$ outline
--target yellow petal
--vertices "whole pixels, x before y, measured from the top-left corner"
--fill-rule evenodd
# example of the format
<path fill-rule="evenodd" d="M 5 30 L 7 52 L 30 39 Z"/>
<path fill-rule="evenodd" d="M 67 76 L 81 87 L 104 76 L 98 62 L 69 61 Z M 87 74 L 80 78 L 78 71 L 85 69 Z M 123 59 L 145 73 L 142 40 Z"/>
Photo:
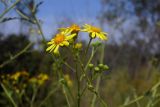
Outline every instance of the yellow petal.
<path fill-rule="evenodd" d="M 55 49 L 56 45 L 53 45 L 55 46 L 51 48 L 50 51 L 51 52 Z"/>
<path fill-rule="evenodd" d="M 100 32 L 106 35 L 108 35 L 108 33 L 104 32 Z"/>
<path fill-rule="evenodd" d="M 54 41 L 51 41 L 47 43 L 49 45 L 54 44 Z"/>
<path fill-rule="evenodd" d="M 55 44 L 54 44 L 50 46 L 45 50 L 48 51 L 55 47 Z"/>
<path fill-rule="evenodd" d="M 100 33 L 99 36 L 100 39 L 103 40 L 107 40 L 107 38 L 104 34 Z"/>
<path fill-rule="evenodd" d="M 66 40 L 69 40 L 76 36 L 76 34 L 71 34 L 73 35 L 66 36 Z"/>
<path fill-rule="evenodd" d="M 54 53 L 57 54 L 59 53 L 58 48 L 59 50 L 59 45 L 57 45 L 54 50 Z"/>
<path fill-rule="evenodd" d="M 66 46 L 70 45 L 69 44 L 69 42 L 67 41 L 63 41 L 63 44 Z"/>
<path fill-rule="evenodd" d="M 60 33 L 64 35 L 69 35 L 69 29 L 67 29 L 62 32 Z"/>

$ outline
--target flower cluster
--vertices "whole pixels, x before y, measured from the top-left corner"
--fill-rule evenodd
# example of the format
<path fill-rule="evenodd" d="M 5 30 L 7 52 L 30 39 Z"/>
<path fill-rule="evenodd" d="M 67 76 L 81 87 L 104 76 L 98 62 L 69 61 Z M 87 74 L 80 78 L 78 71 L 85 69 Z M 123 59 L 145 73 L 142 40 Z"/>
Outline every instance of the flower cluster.
<path fill-rule="evenodd" d="M 49 79 L 49 76 L 47 74 L 41 73 L 39 75 L 35 76 L 30 76 L 28 72 L 26 71 L 18 71 L 12 74 L 4 74 L 0 76 L 1 82 L 6 86 L 11 89 L 12 89 L 17 93 L 19 93 L 27 87 L 33 84 L 42 85 Z"/>
<path fill-rule="evenodd" d="M 30 78 L 29 81 L 29 82 L 34 84 L 43 85 L 49 78 L 47 74 L 41 73 L 35 77 Z"/>
<path fill-rule="evenodd" d="M 60 32 L 59 33 L 55 35 L 55 37 L 48 42 L 49 47 L 45 50 L 51 52 L 53 52 L 55 54 L 59 54 L 59 47 L 69 46 L 69 45 L 72 41 L 73 43 L 76 37 L 77 39 L 78 34 L 81 30 L 83 32 L 87 32 L 89 33 L 89 37 L 92 39 L 95 39 L 96 37 L 102 40 L 106 40 L 108 39 L 107 37 L 107 33 L 104 32 L 99 28 L 91 25 L 85 24 L 82 28 L 78 25 L 74 24 L 69 27 L 63 28 L 61 28 L 59 30 Z"/>

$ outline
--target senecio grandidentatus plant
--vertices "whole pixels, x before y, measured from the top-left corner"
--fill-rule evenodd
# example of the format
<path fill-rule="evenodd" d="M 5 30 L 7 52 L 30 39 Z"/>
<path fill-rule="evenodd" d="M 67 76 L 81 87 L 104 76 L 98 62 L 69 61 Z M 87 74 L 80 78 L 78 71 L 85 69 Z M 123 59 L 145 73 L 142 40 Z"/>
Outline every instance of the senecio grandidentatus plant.
<path fill-rule="evenodd" d="M 5 93 L 4 95 L 5 95 L 12 104 L 15 107 L 22 107 L 26 105 L 30 107 L 33 107 L 34 103 L 37 93 L 37 91 L 43 87 L 44 87 L 45 83 L 49 80 L 49 78 L 48 74 L 43 73 L 39 73 L 38 75 L 33 76 L 26 71 L 16 71 L 15 73 L 9 74 L 4 74 L 0 76 L 1 82 L 1 86 Z M 23 104 L 23 100 L 26 101 L 27 104 Z M 10 107 L 11 107 L 10 104 L 6 104 Z M 28 94 L 29 93 L 31 94 Z"/>
<path fill-rule="evenodd" d="M 97 64 L 98 65 L 93 64 L 93 60 L 92 60 L 96 54 L 96 52 L 101 44 L 101 41 L 104 41 L 108 40 L 107 33 L 103 32 L 100 28 L 90 25 L 86 24 L 85 25 L 81 27 L 76 24 L 74 24 L 70 26 L 65 28 L 58 28 L 59 32 L 47 43 L 48 45 L 46 51 L 52 54 L 55 59 L 56 67 L 58 67 L 57 72 L 61 85 L 62 83 L 63 92 L 66 98 L 69 107 L 80 107 L 81 103 L 86 92 L 89 92 L 86 90 L 90 90 L 88 91 L 92 93 L 94 97 L 96 94 L 96 99 L 100 101 L 102 105 L 106 107 L 107 105 L 102 99 L 96 90 L 94 83 L 95 79 L 101 76 L 102 72 L 108 70 L 108 66 L 101 63 Z M 74 88 L 74 90 L 77 89 L 76 93 L 73 93 L 70 88 L 72 87 L 69 87 L 73 84 L 70 80 L 65 78 L 70 78 L 63 73 L 63 67 L 64 65 L 70 69 L 71 71 L 75 73 L 76 81 L 77 88 Z M 78 38 L 80 34 L 78 33 L 83 32 L 84 32 L 88 33 L 90 40 L 89 38 L 88 44 L 85 48 L 81 42 L 78 42 L 77 38 Z M 64 56 L 67 55 L 67 52 L 69 56 L 70 55 L 72 59 L 68 59 L 71 61 L 73 58 L 73 63 L 71 66 Z M 94 38 L 98 38 L 100 41 L 99 41 L 92 43 Z M 94 106 L 94 103 L 91 97 L 90 101 L 92 102 L 91 105 Z M 66 54 L 64 55 L 63 50 L 65 50 Z M 91 52 L 89 51 L 91 48 Z"/>

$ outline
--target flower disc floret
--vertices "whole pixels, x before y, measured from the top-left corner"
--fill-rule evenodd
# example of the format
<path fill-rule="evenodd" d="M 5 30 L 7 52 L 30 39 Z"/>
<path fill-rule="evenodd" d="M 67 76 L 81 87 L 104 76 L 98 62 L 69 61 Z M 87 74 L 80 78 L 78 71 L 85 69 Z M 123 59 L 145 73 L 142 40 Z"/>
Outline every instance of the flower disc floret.
<path fill-rule="evenodd" d="M 65 36 L 62 34 L 57 34 L 57 35 L 54 40 L 54 43 L 57 44 L 57 45 L 61 43 L 65 40 Z"/>

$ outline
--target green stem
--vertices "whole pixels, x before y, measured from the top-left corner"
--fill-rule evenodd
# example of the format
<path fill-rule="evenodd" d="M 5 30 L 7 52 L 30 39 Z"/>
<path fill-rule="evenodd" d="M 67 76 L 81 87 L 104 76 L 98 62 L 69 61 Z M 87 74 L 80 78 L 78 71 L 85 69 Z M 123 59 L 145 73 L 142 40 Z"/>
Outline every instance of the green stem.
<path fill-rule="evenodd" d="M 53 89 L 55 90 L 50 91 L 49 93 L 45 98 L 40 104 L 39 107 L 40 107 L 45 104 L 46 101 L 59 89 L 60 85 L 54 87 L 57 87 Z"/>
<path fill-rule="evenodd" d="M 37 94 L 38 88 L 36 87 L 34 87 L 33 92 L 34 92 L 32 97 L 31 100 L 30 107 L 34 107 L 34 104 L 33 104 L 35 100 Z"/>
<path fill-rule="evenodd" d="M 143 96 L 140 96 L 133 100 L 125 104 L 120 106 L 121 107 L 125 107 L 130 105 L 144 98 L 145 96 L 146 95 L 141 95 Z M 155 91 L 160 85 L 160 81 L 158 81 L 151 89 L 150 91 L 153 93 L 154 96 L 156 94 Z M 152 97 L 153 97 L 153 96 L 152 95 Z M 150 104 L 150 101 L 149 102 Z"/>
<path fill-rule="evenodd" d="M 17 9 L 16 8 L 16 12 L 23 18 L 27 20 L 30 20 L 28 16 L 27 16 Z"/>
<path fill-rule="evenodd" d="M 103 63 L 104 55 L 104 51 L 105 45 L 103 43 L 101 50 L 100 63 Z M 95 87 L 96 91 L 97 92 L 98 92 L 100 84 L 101 78 L 101 76 L 99 76 L 96 81 L 96 89 Z M 92 100 L 91 103 L 91 107 L 94 107 L 95 105 L 96 97 L 98 96 L 94 95 Z"/>
<path fill-rule="evenodd" d="M 92 52 L 88 61 L 86 65 L 84 70 L 86 71 L 88 67 L 88 66 L 93 58 L 93 56 L 94 56 L 96 51 L 94 49 L 93 47 Z"/>
<path fill-rule="evenodd" d="M 153 107 L 160 102 L 160 99 L 157 99 L 152 105 Z"/>
<path fill-rule="evenodd" d="M 85 86 L 80 95 L 81 97 L 83 95 L 87 88 L 87 86 Z"/>
<path fill-rule="evenodd" d="M 77 89 L 78 87 L 77 91 L 78 89 L 77 98 L 77 106 L 80 107 L 81 98 L 80 91 L 80 82 L 78 74 L 77 66 L 77 62 L 76 64 L 76 73 L 77 85 Z"/>
<path fill-rule="evenodd" d="M 83 63 L 82 63 L 80 58 L 78 56 L 78 61 L 80 65 L 82 73 L 84 74 L 82 76 L 81 74 L 80 81 L 81 81 L 83 77 L 85 77 L 88 83 L 92 83 L 91 82 L 89 78 L 86 74 L 85 69 Z"/>
<path fill-rule="evenodd" d="M 134 98 L 136 99 L 138 97 L 134 89 Z M 140 107 L 140 104 L 137 100 L 136 103 L 137 107 Z"/>
<path fill-rule="evenodd" d="M 121 107 L 125 107 L 130 105 L 144 98 L 144 96 L 140 96 L 135 99 L 131 101 L 126 104 L 119 106 Z"/>
<path fill-rule="evenodd" d="M 72 102 L 74 102 L 74 98 L 70 89 L 66 83 L 62 83 L 63 91 L 66 98 L 67 103 L 69 107 L 71 107 L 71 106 L 68 95 L 67 96 L 67 92 L 70 96 L 72 100 Z M 61 69 L 59 73 L 58 71 L 60 78 L 64 78 L 62 70 Z"/>
<path fill-rule="evenodd" d="M 12 6 L 8 8 L 0 15 L 0 19 L 13 8 L 22 0 L 17 0 Z"/>
<path fill-rule="evenodd" d="M 36 23 L 41 35 L 44 42 L 47 43 L 43 32 L 40 24 L 36 16 L 33 14 L 34 15 L 35 23 Z"/>
<path fill-rule="evenodd" d="M 1 82 L 1 85 L 5 93 L 13 105 L 15 107 L 19 107 L 17 105 L 11 96 L 11 95 L 3 84 Z"/>
<path fill-rule="evenodd" d="M 80 107 L 81 98 L 80 89 L 80 81 L 77 67 L 77 62 L 79 59 L 79 54 L 77 57 L 75 56 L 73 51 L 69 48 L 68 49 L 71 53 L 72 56 L 75 60 L 75 67 L 76 69 L 75 70 L 71 67 L 65 64 L 67 63 L 64 63 L 64 64 L 74 71 L 75 71 L 76 75 L 77 87 L 77 107 Z M 81 63 L 81 65 L 82 65 L 82 64 Z"/>
<path fill-rule="evenodd" d="M 29 43 L 26 47 L 15 55 L 10 58 L 10 59 L 6 61 L 1 64 L 0 63 L 0 68 L 1 68 L 10 63 L 10 62 L 18 57 L 28 50 L 32 44 L 33 43 Z"/>
<path fill-rule="evenodd" d="M 92 40 L 92 39 L 91 37 L 88 44 L 84 55 L 85 55 L 86 58 L 87 54 L 90 44 Z"/>
<path fill-rule="evenodd" d="M 67 93 L 64 85 L 63 86 L 63 91 L 68 105 L 68 107 L 71 107 L 68 96 L 67 97 Z"/>
<path fill-rule="evenodd" d="M 63 63 L 64 64 L 70 69 L 74 72 L 76 72 L 76 70 L 70 66 L 67 62 L 62 61 Z"/>
<path fill-rule="evenodd" d="M 100 101 L 101 103 L 104 107 L 108 107 L 108 106 L 104 100 L 99 96 Z"/>

